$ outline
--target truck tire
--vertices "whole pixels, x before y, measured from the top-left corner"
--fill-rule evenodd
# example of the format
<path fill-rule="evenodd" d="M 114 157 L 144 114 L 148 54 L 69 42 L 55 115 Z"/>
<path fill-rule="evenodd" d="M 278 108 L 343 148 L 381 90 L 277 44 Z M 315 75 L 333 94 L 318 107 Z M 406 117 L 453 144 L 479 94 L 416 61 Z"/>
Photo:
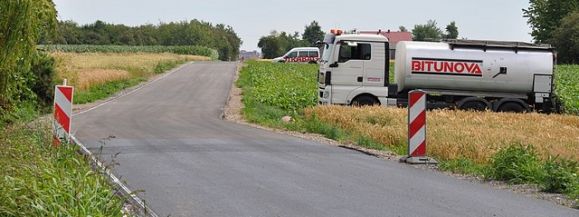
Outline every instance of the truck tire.
<path fill-rule="evenodd" d="M 360 95 L 360 96 L 355 97 L 351 104 L 353 106 L 369 106 L 380 105 L 379 101 L 374 97 L 369 95 Z"/>
<path fill-rule="evenodd" d="M 464 103 L 458 108 L 462 110 L 477 111 L 485 111 L 488 107 L 484 102 L 478 101 L 469 101 Z"/>
<path fill-rule="evenodd" d="M 527 111 L 524 106 L 517 102 L 505 102 L 496 110 L 499 112 L 509 112 L 520 113 L 525 112 Z"/>
<path fill-rule="evenodd" d="M 484 111 L 488 109 L 490 109 L 490 103 L 487 101 L 483 99 L 476 97 L 469 97 L 462 100 L 457 103 L 459 109 L 464 110 L 480 111 Z"/>

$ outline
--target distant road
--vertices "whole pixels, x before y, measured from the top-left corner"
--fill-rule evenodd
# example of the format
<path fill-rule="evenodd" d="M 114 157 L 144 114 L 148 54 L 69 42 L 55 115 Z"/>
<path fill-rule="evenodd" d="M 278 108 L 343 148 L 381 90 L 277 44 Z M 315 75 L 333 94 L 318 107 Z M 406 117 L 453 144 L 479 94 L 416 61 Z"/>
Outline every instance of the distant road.
<path fill-rule="evenodd" d="M 236 67 L 236 63 L 202 62 L 188 65 L 164 78 L 128 95 L 75 117 L 73 127 L 78 130 L 75 135 L 96 154 L 103 143 L 102 155 L 106 157 L 120 153 L 115 159 L 119 164 L 113 172 L 124 179 L 132 190 L 145 190 L 144 199 L 160 216 L 312 216 L 429 216 L 460 217 L 469 216 L 548 217 L 579 216 L 579 211 L 555 205 L 549 202 L 530 198 L 503 190 L 497 190 L 483 184 L 475 184 L 432 171 L 418 169 L 399 163 L 380 159 L 353 151 L 224 121 L 219 118 L 226 100 Z"/>

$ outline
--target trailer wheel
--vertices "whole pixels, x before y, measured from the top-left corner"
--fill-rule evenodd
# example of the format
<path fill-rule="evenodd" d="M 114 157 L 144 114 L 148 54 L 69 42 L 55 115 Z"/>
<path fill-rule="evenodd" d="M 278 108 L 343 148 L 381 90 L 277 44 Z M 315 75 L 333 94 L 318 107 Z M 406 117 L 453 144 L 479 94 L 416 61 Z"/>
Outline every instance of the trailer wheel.
<path fill-rule="evenodd" d="M 380 104 L 378 100 L 374 97 L 369 95 L 360 95 L 353 99 L 351 105 L 354 106 L 371 106 L 378 105 Z"/>
<path fill-rule="evenodd" d="M 484 111 L 488 109 L 490 109 L 490 103 L 487 101 L 483 99 L 476 97 L 469 97 L 464 99 L 457 103 L 458 108 L 462 110 L 463 110 Z"/>
<path fill-rule="evenodd" d="M 521 113 L 526 111 L 526 109 L 520 103 L 514 102 L 506 102 L 501 105 L 500 106 L 497 111 L 500 112 L 508 112 Z"/>
<path fill-rule="evenodd" d="M 486 104 L 484 102 L 478 101 L 470 101 L 462 104 L 459 108 L 459 109 L 463 110 L 480 111 L 484 111 L 488 108 Z"/>

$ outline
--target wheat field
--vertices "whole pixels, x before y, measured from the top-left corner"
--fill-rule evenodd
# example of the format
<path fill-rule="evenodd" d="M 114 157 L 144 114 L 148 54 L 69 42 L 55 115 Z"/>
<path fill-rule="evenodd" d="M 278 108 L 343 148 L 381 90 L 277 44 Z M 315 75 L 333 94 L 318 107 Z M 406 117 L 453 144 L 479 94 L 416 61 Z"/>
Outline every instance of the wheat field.
<path fill-rule="evenodd" d="M 155 68 L 159 64 L 165 62 L 206 61 L 211 59 L 209 57 L 189 55 L 181 55 L 169 53 L 71 53 L 55 52 L 50 54 L 56 59 L 57 65 L 57 77 L 60 79 L 67 79 L 70 85 L 74 86 L 80 90 L 85 90 L 95 85 L 103 84 L 110 81 L 126 79 L 137 77 L 148 77 L 155 73 Z"/>
<path fill-rule="evenodd" d="M 441 160 L 451 160 L 463 158 L 470 159 L 477 163 L 487 163 L 491 157 L 500 149 L 512 144 L 532 145 L 543 159 L 552 156 L 578 161 L 579 157 L 579 116 L 567 115 L 550 115 L 533 113 L 521 114 L 486 112 L 473 112 L 449 110 L 434 110 L 427 112 L 427 151 L 429 155 Z M 407 110 L 398 108 L 372 107 L 357 108 L 340 106 L 317 106 L 305 110 L 306 117 L 310 118 L 314 116 L 322 121 L 359 135 L 368 137 L 382 144 L 386 144 L 386 148 L 407 147 Z"/>

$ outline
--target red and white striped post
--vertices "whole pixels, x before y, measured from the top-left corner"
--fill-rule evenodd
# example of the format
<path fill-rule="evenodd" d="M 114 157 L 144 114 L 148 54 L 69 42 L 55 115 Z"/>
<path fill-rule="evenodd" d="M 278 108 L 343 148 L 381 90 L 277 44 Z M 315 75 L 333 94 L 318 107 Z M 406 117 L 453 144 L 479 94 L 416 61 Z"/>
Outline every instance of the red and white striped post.
<path fill-rule="evenodd" d="M 66 85 L 66 79 L 63 85 L 59 85 L 55 86 L 54 109 L 54 117 L 53 126 L 54 132 L 53 137 L 54 135 L 53 146 L 59 146 L 63 140 L 69 143 L 70 138 L 72 115 L 72 107 L 74 87 Z"/>
<path fill-rule="evenodd" d="M 423 91 L 419 90 L 409 91 L 408 100 L 408 156 L 402 159 L 404 162 L 414 164 L 435 164 L 436 161 L 426 156 L 426 128 L 426 107 L 427 99 L 426 101 L 427 94 Z"/>

